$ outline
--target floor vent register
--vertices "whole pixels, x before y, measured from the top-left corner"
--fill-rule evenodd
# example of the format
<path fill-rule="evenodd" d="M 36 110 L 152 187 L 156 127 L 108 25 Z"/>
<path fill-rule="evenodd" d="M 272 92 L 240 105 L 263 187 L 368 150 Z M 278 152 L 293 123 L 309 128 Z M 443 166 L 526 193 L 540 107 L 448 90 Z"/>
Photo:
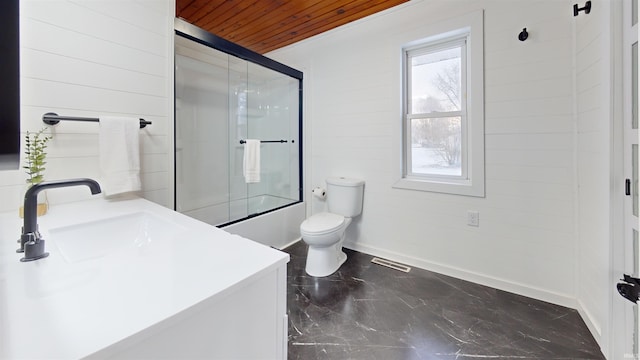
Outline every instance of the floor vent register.
<path fill-rule="evenodd" d="M 407 273 L 411 271 L 411 267 L 398 263 L 388 260 L 376 257 L 374 257 L 371 261 L 372 263 L 384 266 L 389 268 Z"/>

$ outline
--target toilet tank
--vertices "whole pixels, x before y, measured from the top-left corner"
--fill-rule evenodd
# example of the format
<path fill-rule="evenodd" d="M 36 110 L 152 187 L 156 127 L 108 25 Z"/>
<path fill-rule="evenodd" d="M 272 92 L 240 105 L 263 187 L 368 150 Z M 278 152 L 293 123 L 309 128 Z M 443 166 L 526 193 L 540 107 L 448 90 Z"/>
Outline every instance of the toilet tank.
<path fill-rule="evenodd" d="M 327 187 L 327 204 L 329 212 L 347 217 L 354 217 L 359 215 L 362 211 L 363 199 L 364 181 L 359 179 L 340 177 L 334 177 L 326 179 Z"/>

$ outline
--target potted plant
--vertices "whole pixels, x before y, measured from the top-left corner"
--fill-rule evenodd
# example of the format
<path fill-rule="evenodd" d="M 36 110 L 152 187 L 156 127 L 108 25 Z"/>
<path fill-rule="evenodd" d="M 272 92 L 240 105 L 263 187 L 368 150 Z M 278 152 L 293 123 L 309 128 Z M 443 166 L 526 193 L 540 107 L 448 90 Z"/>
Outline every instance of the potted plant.
<path fill-rule="evenodd" d="M 46 153 L 47 144 L 52 138 L 52 136 L 44 134 L 44 132 L 47 128 L 45 127 L 35 133 L 27 132 L 25 138 L 25 164 L 23 167 L 26 171 L 28 178 L 26 179 L 27 187 L 25 191 L 29 189 L 30 187 L 43 181 L 47 152 Z M 42 191 L 38 194 L 37 216 L 45 215 L 48 209 L 48 205 L 46 197 L 46 192 Z M 23 206 L 20 209 L 20 216 L 23 217 Z"/>

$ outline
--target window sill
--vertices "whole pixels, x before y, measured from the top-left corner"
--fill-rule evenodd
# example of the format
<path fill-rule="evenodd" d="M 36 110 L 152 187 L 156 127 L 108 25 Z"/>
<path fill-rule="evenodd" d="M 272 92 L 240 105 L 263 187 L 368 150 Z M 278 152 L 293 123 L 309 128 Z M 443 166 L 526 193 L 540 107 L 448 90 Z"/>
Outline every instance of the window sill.
<path fill-rule="evenodd" d="M 457 195 L 479 197 L 485 197 L 485 193 L 484 184 L 473 183 L 471 180 L 462 180 L 458 181 L 452 180 L 439 181 L 435 180 L 402 178 L 392 185 L 393 188 L 430 192 L 444 193 L 448 194 Z"/>

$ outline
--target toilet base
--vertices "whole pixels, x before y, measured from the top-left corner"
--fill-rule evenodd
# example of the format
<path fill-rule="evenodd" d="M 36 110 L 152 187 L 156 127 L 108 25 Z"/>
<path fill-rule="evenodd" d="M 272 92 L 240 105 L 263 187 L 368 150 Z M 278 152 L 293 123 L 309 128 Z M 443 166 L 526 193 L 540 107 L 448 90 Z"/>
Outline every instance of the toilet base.
<path fill-rule="evenodd" d="M 336 272 L 347 259 L 347 255 L 342 251 L 342 247 L 338 245 L 319 248 L 309 246 L 305 270 L 307 274 L 316 277 L 323 277 L 328 276 Z"/>

